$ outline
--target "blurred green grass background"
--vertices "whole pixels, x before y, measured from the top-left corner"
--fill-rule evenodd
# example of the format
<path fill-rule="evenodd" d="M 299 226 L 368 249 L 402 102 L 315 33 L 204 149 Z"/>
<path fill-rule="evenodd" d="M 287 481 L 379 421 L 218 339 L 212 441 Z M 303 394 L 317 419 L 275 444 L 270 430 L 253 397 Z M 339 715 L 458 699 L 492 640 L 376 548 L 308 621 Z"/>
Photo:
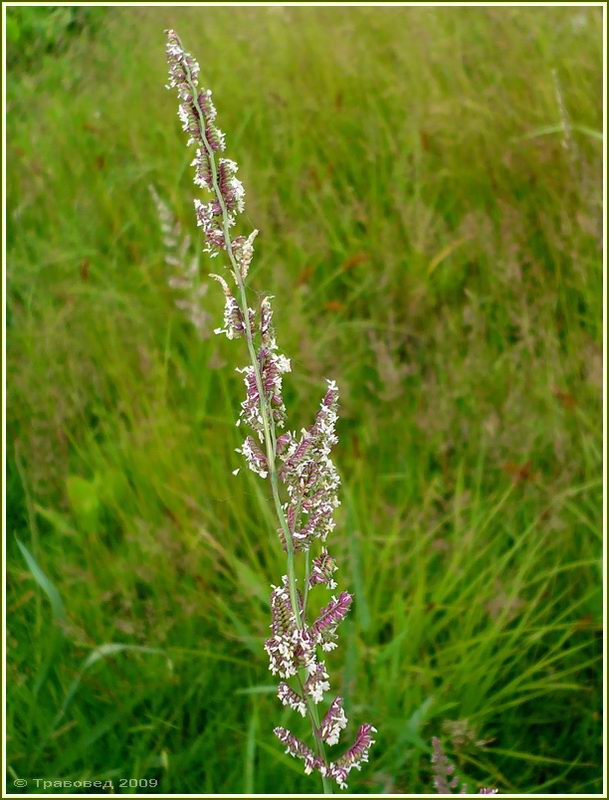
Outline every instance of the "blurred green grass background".
<path fill-rule="evenodd" d="M 230 473 L 239 463 L 236 419 L 242 386 L 233 368 L 246 360 L 242 343 L 198 336 L 175 307 L 149 184 L 153 183 L 194 237 L 191 172 L 173 96 L 164 90 L 164 27 L 175 27 L 201 64 L 203 81 L 213 89 L 230 156 L 240 163 L 250 225 L 261 229 L 250 283 L 275 295 L 278 339 L 294 365 L 285 391 L 293 429 L 309 424 L 328 376 L 338 379 L 343 398 L 336 459 L 345 483 L 333 549 L 356 604 L 329 667 L 354 725 L 369 719 L 380 729 L 371 764 L 349 784 L 360 793 L 431 791 L 429 738 L 439 734 L 470 786 L 495 785 L 505 792 L 601 792 L 601 687 L 602 61 L 600 8 L 244 8 L 8 9 L 7 163 L 8 517 L 8 788 L 14 779 L 156 779 L 163 792 L 308 792 L 321 788 L 283 754 L 270 729 L 295 722 L 274 697 L 262 647 L 269 620 L 268 593 L 284 569 L 267 498 L 255 475 Z M 203 300 L 216 326 L 222 303 L 216 286 Z"/>

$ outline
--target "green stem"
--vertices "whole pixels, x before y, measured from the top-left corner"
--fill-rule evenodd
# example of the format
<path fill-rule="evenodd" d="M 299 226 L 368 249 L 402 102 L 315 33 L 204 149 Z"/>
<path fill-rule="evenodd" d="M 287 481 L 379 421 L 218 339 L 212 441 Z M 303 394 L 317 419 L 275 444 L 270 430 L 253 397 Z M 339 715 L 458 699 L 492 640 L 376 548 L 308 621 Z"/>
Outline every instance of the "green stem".
<path fill-rule="evenodd" d="M 311 723 L 312 732 L 319 758 L 326 764 L 325 749 L 324 743 L 320 733 L 320 722 L 317 708 L 315 704 L 305 692 L 302 677 L 299 673 L 297 677 L 300 690 L 304 698 Z M 333 794 L 332 783 L 328 776 L 321 775 L 323 788 L 325 794 Z"/>
<path fill-rule="evenodd" d="M 260 367 L 255 349 L 244 282 L 233 252 L 229 229 L 229 218 L 224 199 L 220 190 L 214 152 L 207 139 L 205 132 L 205 118 L 198 101 L 198 87 L 193 84 L 190 71 L 186 65 L 187 79 L 199 119 L 201 135 L 211 166 L 213 192 L 221 208 L 223 233 L 227 253 L 240 294 L 240 306 L 244 322 L 246 342 L 252 367 L 254 371 L 257 390 L 259 397 L 268 467 L 274 505 L 285 539 L 287 554 L 287 574 L 291 606 L 298 628 L 302 630 L 305 626 L 305 621 L 302 615 L 298 595 L 294 560 L 295 554 L 292 536 L 281 503 L 275 459 L 275 423 L 265 398 Z M 319 757 L 326 764 L 325 748 L 319 732 L 319 718 L 316 706 L 302 688 Z M 325 776 L 321 776 L 325 794 L 332 794 L 332 784 Z"/>
<path fill-rule="evenodd" d="M 304 585 L 303 608 L 303 613 L 306 615 L 308 597 L 309 588 L 310 566 L 310 551 L 308 548 L 305 552 L 305 572 Z"/>

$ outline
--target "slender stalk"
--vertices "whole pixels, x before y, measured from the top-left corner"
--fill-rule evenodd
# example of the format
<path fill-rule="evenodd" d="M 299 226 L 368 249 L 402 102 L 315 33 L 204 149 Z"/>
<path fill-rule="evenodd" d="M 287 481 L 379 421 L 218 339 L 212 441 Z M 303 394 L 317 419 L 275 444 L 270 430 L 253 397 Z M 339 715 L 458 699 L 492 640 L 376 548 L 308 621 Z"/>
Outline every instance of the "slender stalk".
<path fill-rule="evenodd" d="M 310 566 L 310 550 L 307 549 L 305 552 L 305 576 L 304 581 L 303 604 L 303 613 L 306 615 L 308 597 L 309 588 Z M 297 511 L 298 512 L 300 507 L 299 507 Z"/>
<path fill-rule="evenodd" d="M 187 82 L 190 88 L 199 120 L 202 139 L 207 152 L 211 169 L 213 191 L 222 213 L 222 224 L 225 246 L 239 291 L 241 312 L 243 317 L 247 347 L 255 378 L 259 399 L 269 476 L 275 510 L 285 538 L 287 554 L 287 571 L 290 600 L 297 626 L 301 630 L 305 628 L 304 609 L 302 614 L 297 590 L 293 538 L 283 510 L 280 496 L 276 466 L 276 446 L 275 423 L 265 397 L 260 367 L 255 350 L 245 287 L 241 271 L 234 256 L 230 234 L 228 214 L 222 193 L 220 189 L 214 151 L 207 138 L 205 131 L 205 119 L 198 100 L 198 88 L 193 82 L 190 70 L 186 67 Z M 304 696 L 315 742 L 319 757 L 326 765 L 325 747 L 319 731 L 320 725 L 317 708 L 305 691 L 299 674 L 298 679 Z M 324 794 L 332 794 L 332 785 L 326 776 L 321 775 Z"/>
<path fill-rule="evenodd" d="M 318 712 L 316 705 L 311 700 L 304 690 L 304 686 L 301 674 L 297 676 L 302 695 L 304 697 L 311 724 L 312 731 L 318 755 L 325 763 L 325 749 L 323 740 L 320 733 L 320 724 Z M 322 783 L 325 794 L 333 794 L 332 783 L 326 776 L 322 775 Z"/>

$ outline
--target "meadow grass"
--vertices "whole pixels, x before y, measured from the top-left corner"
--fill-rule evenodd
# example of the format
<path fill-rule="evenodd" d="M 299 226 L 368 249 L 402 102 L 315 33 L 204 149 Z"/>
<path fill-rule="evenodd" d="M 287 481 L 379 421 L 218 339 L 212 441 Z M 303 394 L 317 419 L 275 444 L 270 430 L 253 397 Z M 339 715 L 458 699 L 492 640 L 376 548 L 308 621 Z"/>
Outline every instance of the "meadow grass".
<path fill-rule="evenodd" d="M 153 183 L 194 235 L 190 161 L 165 81 L 163 28 L 174 27 L 198 58 L 245 185 L 250 223 L 260 229 L 251 282 L 274 294 L 279 342 L 294 364 L 284 392 L 293 428 L 308 424 L 329 376 L 340 383 L 342 411 L 336 460 L 345 485 L 334 546 L 344 582 L 355 594 L 354 611 L 342 630 L 343 648 L 328 665 L 354 719 L 372 719 L 379 731 L 370 766 L 349 781 L 352 792 L 430 792 L 430 741 L 447 720 L 468 720 L 490 746 L 448 751 L 472 786 L 496 785 L 504 792 L 601 792 L 601 462 L 602 281 L 601 262 L 601 9 L 559 8 L 283 8 L 113 9 L 45 52 L 13 47 L 7 92 L 8 588 L 8 789 L 13 779 L 157 779 L 162 792 L 303 792 L 320 790 L 281 749 L 271 730 L 289 717 L 276 700 L 262 646 L 267 633 L 269 587 L 284 565 L 268 498 L 253 474 L 233 476 L 240 439 L 234 426 L 242 391 L 235 347 L 214 337 L 201 341 L 175 307 L 149 184 Z M 208 308 L 220 320 L 222 298 L 210 290 Z"/>

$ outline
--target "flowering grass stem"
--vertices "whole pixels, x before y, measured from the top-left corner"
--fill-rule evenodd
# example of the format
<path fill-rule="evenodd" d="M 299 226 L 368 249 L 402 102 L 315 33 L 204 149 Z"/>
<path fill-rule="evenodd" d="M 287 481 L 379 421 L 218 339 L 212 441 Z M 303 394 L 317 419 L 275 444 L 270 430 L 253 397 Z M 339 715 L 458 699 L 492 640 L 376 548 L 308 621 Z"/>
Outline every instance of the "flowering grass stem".
<path fill-rule="evenodd" d="M 284 513 L 279 492 L 275 459 L 276 455 L 276 435 L 274 422 L 270 413 L 263 388 L 262 378 L 255 349 L 246 291 L 240 268 L 236 261 L 233 251 L 229 227 L 229 217 L 224 199 L 219 185 L 218 174 L 214 151 L 205 133 L 206 126 L 205 117 L 198 100 L 198 88 L 193 80 L 190 67 L 186 64 L 185 69 L 187 85 L 191 91 L 199 121 L 203 141 L 211 167 L 212 185 L 213 192 L 222 212 L 222 225 L 225 247 L 239 291 L 241 311 L 243 315 L 246 342 L 260 400 L 260 412 L 262 417 L 267 461 L 275 511 L 285 537 L 287 553 L 287 571 L 290 599 L 297 626 L 302 630 L 305 627 L 297 590 L 293 540 Z M 319 758 L 324 762 L 326 761 L 324 744 L 319 731 L 320 724 L 317 709 L 304 691 L 302 676 L 299 673 L 298 680 L 306 703 Z M 322 785 L 326 794 L 332 794 L 332 785 L 326 776 L 322 775 Z M 307 565 L 310 559 L 307 551 Z"/>
<path fill-rule="evenodd" d="M 278 686 L 278 699 L 310 720 L 315 752 L 284 727 L 273 730 L 291 756 L 303 759 L 306 773 L 319 772 L 325 794 L 332 794 L 332 778 L 344 789 L 349 772 L 368 760 L 374 727 L 362 724 L 351 748 L 334 762 L 327 759 L 324 744 L 335 744 L 347 722 L 340 697 L 335 698 L 321 723 L 317 707 L 330 687 L 324 661 L 318 660 L 317 650 L 330 651 L 337 646 L 336 628 L 348 612 L 353 598 L 346 591 L 333 598 L 310 626 L 306 618 L 308 591 L 315 583 L 336 589 L 332 574 L 336 566 L 324 547 L 314 563 L 316 579 L 312 580 L 310 550 L 316 539 L 324 542 L 334 527 L 333 512 L 339 504 L 337 493 L 340 480 L 329 453 L 337 440 L 334 430 L 337 419 L 338 388 L 331 380 L 312 427 L 303 430 L 299 441 L 292 432 L 277 437 L 276 427 L 285 425 L 285 408 L 281 394 L 283 373 L 290 371 L 290 361 L 276 351 L 270 298 L 264 298 L 260 307 L 258 351 L 253 325 L 254 313 L 248 303 L 245 280 L 253 252 L 254 231 L 247 239 L 230 237 L 236 214 L 243 210 L 243 187 L 235 176 L 237 164 L 224 158 L 216 159 L 216 152 L 224 149 L 224 136 L 214 125 L 216 113 L 209 90 L 201 90 L 198 84 L 199 67 L 173 31 L 168 31 L 167 53 L 171 87 L 177 88 L 180 99 L 179 113 L 184 129 L 192 135 L 188 143 L 198 143 L 195 183 L 211 191 L 212 199 L 207 205 L 195 199 L 198 224 L 203 228 L 208 252 L 214 256 L 225 250 L 237 289 L 237 299 L 221 275 L 212 276 L 221 283 L 225 296 L 224 328 L 215 330 L 231 339 L 245 337 L 250 363 L 243 369 L 247 394 L 238 423 L 246 421 L 264 447 L 264 453 L 251 435 L 246 438 L 240 450 L 252 470 L 269 481 L 282 544 L 286 554 L 286 573 L 280 586 L 274 586 L 271 601 L 273 635 L 265 644 L 272 674 L 295 679 L 301 694 L 283 680 Z M 304 582 L 302 594 L 298 588 L 295 559 L 298 552 L 304 553 Z M 288 498 L 282 502 L 281 485 Z"/>

